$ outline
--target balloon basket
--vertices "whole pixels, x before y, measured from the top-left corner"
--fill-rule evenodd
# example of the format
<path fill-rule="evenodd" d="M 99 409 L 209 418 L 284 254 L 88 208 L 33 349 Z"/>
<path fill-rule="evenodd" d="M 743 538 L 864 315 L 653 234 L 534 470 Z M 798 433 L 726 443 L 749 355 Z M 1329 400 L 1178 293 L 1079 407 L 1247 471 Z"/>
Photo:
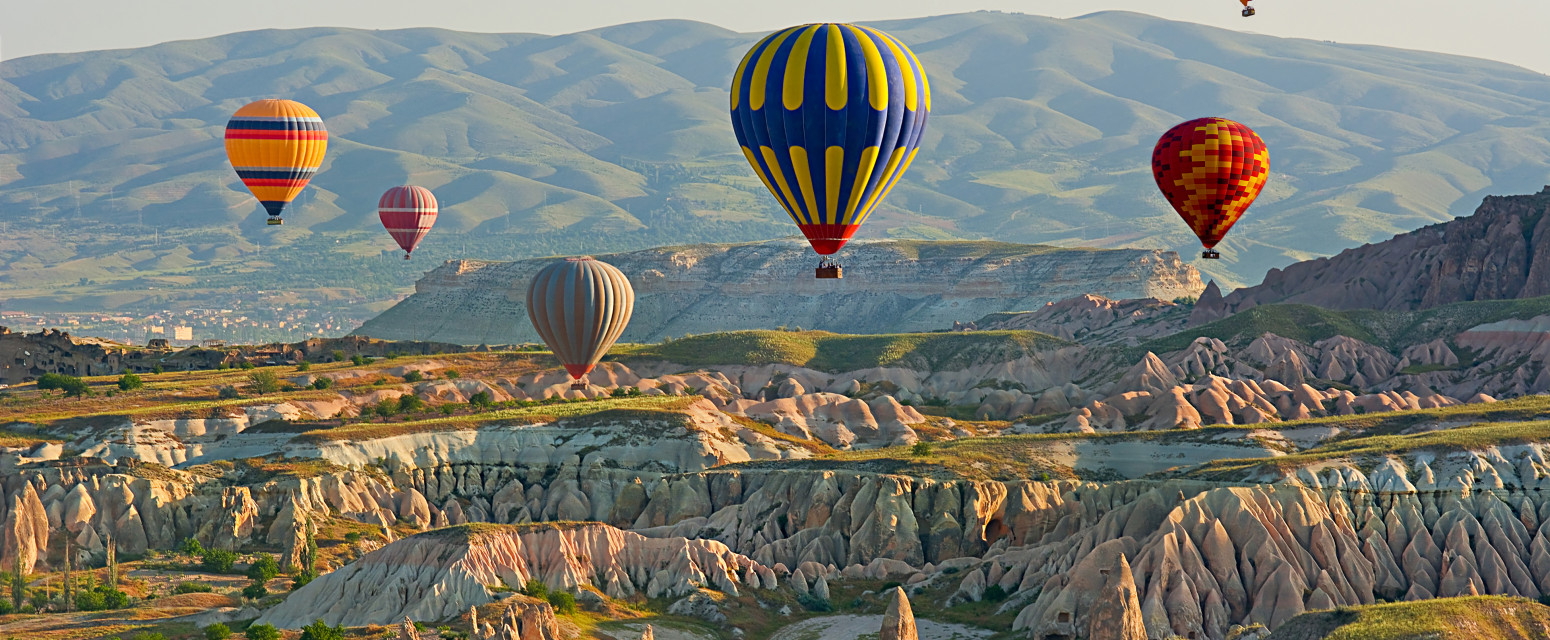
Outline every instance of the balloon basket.
<path fill-rule="evenodd" d="M 1202 258 L 1207 259 L 1220 259 L 1221 255 L 1218 251 L 1207 249 L 1202 254 Z"/>
<path fill-rule="evenodd" d="M 1255 9 L 1251 7 L 1246 7 L 1242 12 L 1242 17 L 1251 17 L 1257 14 L 1256 13 Z"/>
<path fill-rule="evenodd" d="M 585 390 L 588 386 L 587 382 L 580 380 L 572 381 L 569 388 L 572 390 Z"/>
<path fill-rule="evenodd" d="M 406 253 L 403 259 L 407 261 L 410 260 L 411 258 L 410 254 Z"/>
<path fill-rule="evenodd" d="M 279 225 L 283 225 L 283 219 L 279 218 L 270 218 L 266 221 L 266 225 L 273 226 Z"/>
<path fill-rule="evenodd" d="M 843 271 L 841 267 L 837 266 L 830 266 L 826 267 L 818 267 L 814 276 L 818 279 L 843 279 Z"/>

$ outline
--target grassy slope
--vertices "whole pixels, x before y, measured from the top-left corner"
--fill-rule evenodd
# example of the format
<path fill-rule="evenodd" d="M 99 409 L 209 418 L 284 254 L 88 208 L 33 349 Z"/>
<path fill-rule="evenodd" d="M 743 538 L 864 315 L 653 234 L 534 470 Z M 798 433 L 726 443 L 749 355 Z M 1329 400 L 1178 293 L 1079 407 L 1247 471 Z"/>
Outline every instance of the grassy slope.
<path fill-rule="evenodd" d="M 1529 599 L 1498 596 L 1477 596 L 1343 608 L 1335 610 L 1304 613 L 1285 623 L 1270 636 L 1270 640 L 1538 640 L 1550 638 L 1550 608 Z"/>
<path fill-rule="evenodd" d="M 1070 344 L 1053 337 L 1032 331 L 1007 331 L 952 333 L 844 335 L 818 331 L 793 332 L 775 331 L 740 331 L 700 335 L 654 345 L 630 345 L 615 349 L 616 359 L 628 361 L 644 359 L 663 360 L 689 366 L 725 364 L 786 364 L 830 372 L 841 372 L 873 367 L 896 366 L 935 370 L 959 368 L 996 359 L 1012 359 L 1037 351 Z"/>
<path fill-rule="evenodd" d="M 472 429 L 492 425 L 516 425 L 563 422 L 575 425 L 598 422 L 632 420 L 650 420 L 680 422 L 687 420 L 681 411 L 697 398 L 681 396 L 654 396 L 633 398 L 605 399 L 496 410 L 466 415 L 382 423 L 361 422 L 306 431 L 296 437 L 297 441 L 319 443 L 334 441 L 371 439 L 418 433 Z"/>
<path fill-rule="evenodd" d="M 1449 338 L 1476 325 L 1510 319 L 1526 319 L 1550 313 L 1550 296 L 1530 299 L 1462 302 L 1424 311 L 1408 312 L 1391 312 L 1364 310 L 1334 311 L 1301 304 L 1280 304 L 1260 306 L 1199 327 L 1145 343 L 1142 348 L 1161 353 L 1185 348 L 1195 338 L 1204 336 L 1216 338 L 1238 347 L 1267 332 L 1309 343 L 1337 335 L 1345 335 L 1396 351 L 1440 338 Z"/>

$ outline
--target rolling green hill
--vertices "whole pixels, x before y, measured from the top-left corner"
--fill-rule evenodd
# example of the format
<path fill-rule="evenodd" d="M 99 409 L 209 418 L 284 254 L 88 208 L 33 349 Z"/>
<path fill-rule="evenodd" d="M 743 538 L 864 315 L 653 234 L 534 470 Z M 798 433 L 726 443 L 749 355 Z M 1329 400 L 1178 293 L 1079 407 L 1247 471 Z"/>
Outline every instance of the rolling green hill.
<path fill-rule="evenodd" d="M 223 292 L 297 291 L 296 304 L 353 306 L 402 294 L 423 268 L 454 257 L 499 259 L 710 241 L 742 241 L 789 235 L 791 227 L 736 152 L 725 111 L 729 73 L 758 34 L 740 34 L 696 22 L 656 20 L 560 36 L 464 33 L 431 29 L 376 31 L 324 28 L 249 32 L 138 49 L 35 56 L 0 63 L 0 290 L 14 307 L 130 308 L 175 305 Z M 1067 20 L 981 12 L 875 23 L 912 46 L 931 74 L 935 111 L 917 163 L 862 235 L 929 239 L 960 238 L 1113 247 L 1193 249 L 1193 239 L 1156 193 L 1146 165 L 1155 136 L 1178 120 L 1209 114 L 1239 119 L 1258 131 L 1272 149 L 1273 180 L 1258 205 L 1224 247 L 1228 259 L 1198 266 L 1228 284 L 1256 283 L 1265 270 L 1467 213 L 1485 193 L 1530 192 L 1550 180 L 1550 77 L 1508 65 L 1440 54 L 1259 36 L 1113 11 Z M 229 113 L 248 100 L 272 96 L 299 98 L 321 112 L 331 132 L 330 158 L 279 229 L 270 227 L 225 162 L 220 133 Z M 444 214 L 414 263 L 394 262 L 373 210 L 382 189 L 406 181 L 435 189 Z"/>

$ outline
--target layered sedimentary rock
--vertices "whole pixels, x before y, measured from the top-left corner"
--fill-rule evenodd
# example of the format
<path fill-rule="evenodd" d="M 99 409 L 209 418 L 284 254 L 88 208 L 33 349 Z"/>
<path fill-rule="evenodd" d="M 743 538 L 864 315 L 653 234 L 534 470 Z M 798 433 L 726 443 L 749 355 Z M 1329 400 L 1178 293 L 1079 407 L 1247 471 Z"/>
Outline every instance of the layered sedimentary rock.
<path fill-rule="evenodd" d="M 1463 301 L 1523 298 L 1550 295 L 1550 221 L 1543 215 L 1550 206 L 1550 187 L 1536 195 L 1486 197 L 1474 214 L 1393 237 L 1389 240 L 1346 250 L 1333 257 L 1310 260 L 1268 272 L 1261 285 L 1237 289 L 1221 300 L 1203 298 L 1194 321 L 1198 324 L 1258 305 L 1279 302 L 1300 303 L 1335 309 L 1417 310 Z"/>
<path fill-rule="evenodd" d="M 441 620 L 456 617 L 472 607 L 494 601 L 493 586 L 525 584 L 530 579 L 541 580 L 552 588 L 571 591 L 584 586 L 597 588 L 610 597 L 623 598 L 639 592 L 651 598 L 689 594 L 703 584 L 736 595 L 743 574 L 770 570 L 714 541 L 647 538 L 600 524 L 565 526 L 539 525 L 499 528 L 465 526 L 440 530 L 394 542 L 304 586 L 278 606 L 265 611 L 258 622 L 295 629 L 317 620 L 347 626 L 386 624 L 398 619 Z"/>
<path fill-rule="evenodd" d="M 739 245 L 706 245 L 653 249 L 597 257 L 620 268 L 632 281 L 637 297 L 633 320 L 621 339 L 627 342 L 647 342 L 688 333 L 797 326 L 850 333 L 926 331 L 990 313 L 1029 309 L 1086 292 L 1116 298 L 1172 298 L 1197 295 L 1202 286 L 1197 272 L 1171 251 L 1062 249 L 995 243 L 887 241 L 853 242 L 837 255 L 850 275 L 842 280 L 813 280 L 811 254 L 804 242 L 782 240 Z M 510 320 L 525 317 L 525 292 L 530 279 L 548 258 L 507 263 L 455 261 L 434 269 L 416 284 L 416 293 L 362 326 L 356 334 L 388 339 L 432 340 L 470 344 L 501 344 L 537 341 L 529 323 Z"/>

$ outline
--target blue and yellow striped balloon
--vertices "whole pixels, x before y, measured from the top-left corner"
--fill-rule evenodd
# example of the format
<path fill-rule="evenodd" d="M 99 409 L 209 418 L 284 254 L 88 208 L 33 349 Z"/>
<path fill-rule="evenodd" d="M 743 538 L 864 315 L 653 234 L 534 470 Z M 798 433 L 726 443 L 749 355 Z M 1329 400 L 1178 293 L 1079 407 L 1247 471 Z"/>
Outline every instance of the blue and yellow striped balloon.
<path fill-rule="evenodd" d="M 736 137 L 748 162 L 820 254 L 830 255 L 842 248 L 913 161 L 931 108 L 929 84 L 922 64 L 902 42 L 879 30 L 847 24 L 825 23 L 791 27 L 766 36 L 745 55 L 732 80 L 731 115 Z"/>

